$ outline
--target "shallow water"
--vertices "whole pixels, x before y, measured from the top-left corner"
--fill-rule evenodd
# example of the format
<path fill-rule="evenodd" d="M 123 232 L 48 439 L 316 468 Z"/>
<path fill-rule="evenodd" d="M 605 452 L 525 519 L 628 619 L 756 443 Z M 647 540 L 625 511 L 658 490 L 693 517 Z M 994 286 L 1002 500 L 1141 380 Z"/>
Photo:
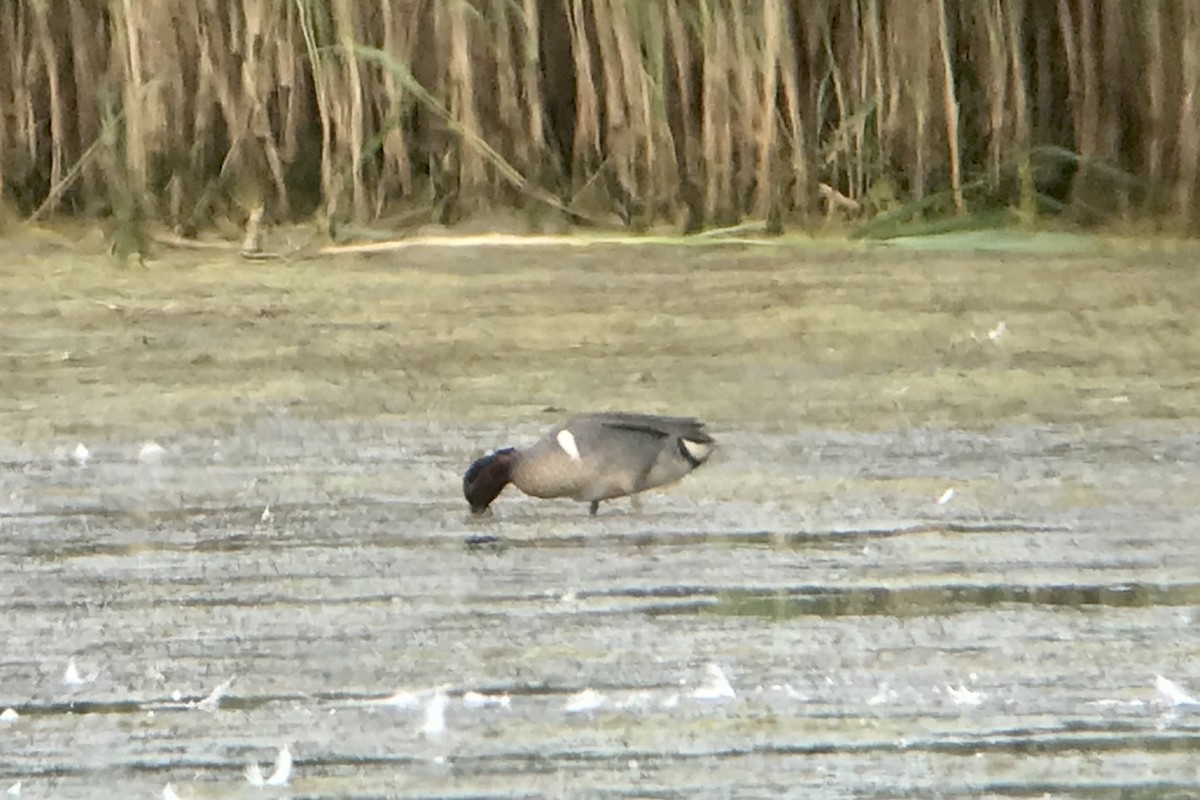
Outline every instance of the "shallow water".
<path fill-rule="evenodd" d="M 1026 284 L 1045 266 L 1030 258 L 931 256 L 897 266 L 869 253 L 805 255 L 638 250 L 616 265 L 607 253 L 537 254 L 437 266 L 446 254 L 414 254 L 415 263 L 346 262 L 343 296 L 270 268 L 216 278 L 214 265 L 128 276 L 107 289 L 87 264 L 21 273 L 24 302 L 5 330 L 9 381 L 0 463 L 0 611 L 7 646 L 0 658 L 0 705 L 20 715 L 0 725 L 0 790 L 20 780 L 23 797 L 157 796 L 169 781 L 181 797 L 1187 797 L 1200 785 L 1200 708 L 1170 705 L 1154 688 L 1159 673 L 1200 695 L 1199 446 L 1193 390 L 1198 344 L 1184 331 L 1198 282 L 1176 264 L 1116 257 L 1064 260 L 1046 284 L 1058 307 Z M 579 503 L 531 501 L 508 489 L 489 518 L 470 519 L 458 489 L 462 469 L 487 447 L 528 441 L 565 412 L 544 406 L 702 412 L 722 446 L 709 464 L 669 491 L 605 505 L 595 519 Z M 289 788 L 251 788 L 242 772 L 250 760 L 268 765 L 284 743 L 296 756 Z M 277 316 L 259 317 L 243 286 L 252 280 L 285 296 Z M 438 686 L 449 694 L 444 732 L 423 734 L 424 708 Z M 401 396 L 368 367 L 420 363 Z M 734 696 L 703 699 L 710 663 L 727 674 Z M 587 687 L 603 694 L 594 710 L 568 714 L 567 702 Z M 170 311 L 115 314 L 80 297 Z M 467 692 L 508 696 L 506 707 L 470 708 Z M 228 678 L 234 681 L 214 711 L 192 707 Z M 345 328 L 351 318 L 384 320 L 389 346 L 374 328 Z M 86 364 L 37 356 L 84 346 Z M 688 260 L 697 260 L 696 298 L 685 299 Z M 303 352 L 285 349 L 306 329 L 320 330 Z M 85 682 L 64 686 L 63 673 L 73 658 Z M 165 353 L 133 340 L 141 335 L 170 340 Z M 160 457 L 138 458 L 148 438 L 165 448 Z M 77 441 L 90 449 L 86 465 L 71 456 Z M 1009 332 L 995 341 L 985 335 L 1001 319 Z M 414 697 L 380 704 L 402 688 Z M 914 353 L 916 339 L 943 342 Z"/>

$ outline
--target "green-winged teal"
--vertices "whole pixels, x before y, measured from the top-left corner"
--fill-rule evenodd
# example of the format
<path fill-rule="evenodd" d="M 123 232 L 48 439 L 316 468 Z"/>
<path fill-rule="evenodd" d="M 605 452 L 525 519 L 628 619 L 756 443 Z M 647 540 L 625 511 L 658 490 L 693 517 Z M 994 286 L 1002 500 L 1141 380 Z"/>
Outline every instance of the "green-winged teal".
<path fill-rule="evenodd" d="M 678 481 L 706 461 L 716 444 L 704 430 L 704 423 L 696 419 L 627 413 L 598 413 L 574 417 L 556 427 L 527 449 L 500 449 L 475 461 L 463 477 L 463 492 L 474 513 L 482 513 L 510 482 L 530 496 L 541 498 L 570 498 L 589 503 L 591 515 L 596 514 L 600 501 L 630 495 Z"/>

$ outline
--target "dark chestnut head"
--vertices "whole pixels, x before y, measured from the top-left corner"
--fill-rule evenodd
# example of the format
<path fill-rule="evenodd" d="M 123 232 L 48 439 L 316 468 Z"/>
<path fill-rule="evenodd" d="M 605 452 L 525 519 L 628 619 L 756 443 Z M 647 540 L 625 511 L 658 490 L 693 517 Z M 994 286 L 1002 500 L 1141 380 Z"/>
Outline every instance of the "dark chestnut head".
<path fill-rule="evenodd" d="M 463 476 L 463 493 L 471 508 L 472 513 L 479 514 L 486 510 L 490 504 L 511 480 L 511 471 L 516 451 L 514 448 L 505 448 L 489 454 L 475 461 Z"/>

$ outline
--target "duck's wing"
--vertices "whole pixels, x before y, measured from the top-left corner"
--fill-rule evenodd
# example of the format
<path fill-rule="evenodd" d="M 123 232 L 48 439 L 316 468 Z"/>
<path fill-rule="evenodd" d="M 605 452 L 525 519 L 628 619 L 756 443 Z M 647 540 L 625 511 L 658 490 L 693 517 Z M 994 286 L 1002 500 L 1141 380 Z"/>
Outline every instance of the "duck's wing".
<path fill-rule="evenodd" d="M 608 413 L 590 416 L 573 424 L 576 429 L 582 432 L 590 445 L 599 445 L 598 449 L 617 453 L 625 467 L 637 466 L 644 470 L 637 482 L 644 485 L 656 485 L 674 480 L 703 463 L 715 449 L 716 442 L 704 429 L 704 423 L 697 418 L 621 413 Z"/>
<path fill-rule="evenodd" d="M 654 415 L 619 412 L 608 412 L 580 417 L 580 421 L 586 420 L 601 427 L 638 432 L 657 438 L 676 436 L 703 443 L 709 443 L 714 440 L 704 431 L 705 423 L 697 418 Z"/>

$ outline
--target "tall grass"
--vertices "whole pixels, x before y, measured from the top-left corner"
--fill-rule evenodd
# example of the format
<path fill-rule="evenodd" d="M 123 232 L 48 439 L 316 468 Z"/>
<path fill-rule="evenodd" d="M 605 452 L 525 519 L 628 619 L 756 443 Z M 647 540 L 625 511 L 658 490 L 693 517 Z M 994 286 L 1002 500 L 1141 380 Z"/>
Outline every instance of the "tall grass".
<path fill-rule="evenodd" d="M 492 205 L 556 205 L 578 220 L 616 216 L 635 226 L 678 218 L 689 230 L 753 219 L 808 225 L 825 213 L 867 215 L 907 207 L 919 215 L 984 213 L 1012 207 L 1027 221 L 1050 210 L 1083 222 L 1147 218 L 1179 231 L 1200 232 L 1200 4 L 1189 0 L 372 0 L 234 0 L 230 2 L 29 0 L 0 11 L 0 200 L 27 215 L 62 213 L 132 215 L 190 229 L 265 207 L 269 220 L 327 216 L 362 221 L 397 215 L 448 221 Z"/>

